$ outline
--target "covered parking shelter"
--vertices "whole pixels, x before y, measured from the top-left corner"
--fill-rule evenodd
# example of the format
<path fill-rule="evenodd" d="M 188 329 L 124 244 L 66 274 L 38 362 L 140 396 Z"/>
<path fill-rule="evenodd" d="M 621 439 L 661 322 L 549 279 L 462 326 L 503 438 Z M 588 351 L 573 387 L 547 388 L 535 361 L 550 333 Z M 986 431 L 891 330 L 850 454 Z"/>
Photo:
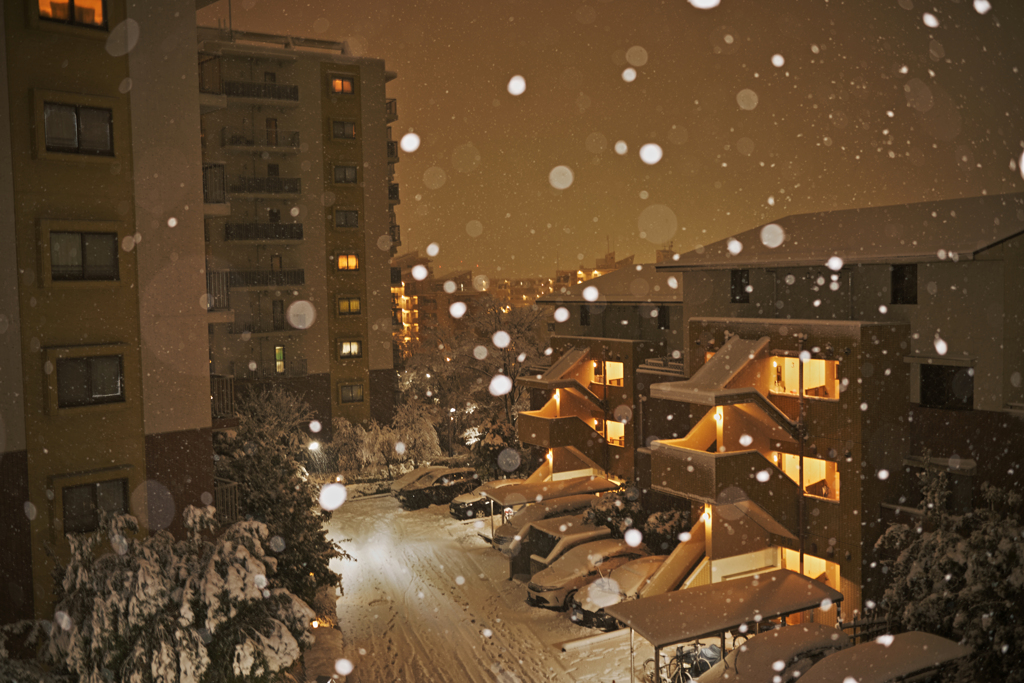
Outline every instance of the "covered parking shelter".
<path fill-rule="evenodd" d="M 565 497 L 583 494 L 595 494 L 617 489 L 620 485 L 604 477 L 589 475 L 564 479 L 529 482 L 482 491 L 482 495 L 498 504 L 500 509 L 509 508 L 542 501 L 550 501 Z M 491 534 L 493 539 L 494 525 L 492 514 L 491 521 Z"/>
<path fill-rule="evenodd" d="M 750 622 L 766 623 L 770 620 L 843 601 L 843 595 L 822 583 L 785 569 L 777 569 L 737 579 L 672 592 L 648 598 L 619 603 L 605 608 L 605 612 L 630 628 L 631 680 L 635 669 L 634 660 L 633 633 L 638 633 L 654 646 L 656 665 L 660 668 L 661 650 L 667 646 L 720 635 L 723 654 L 725 654 L 725 633 Z"/>

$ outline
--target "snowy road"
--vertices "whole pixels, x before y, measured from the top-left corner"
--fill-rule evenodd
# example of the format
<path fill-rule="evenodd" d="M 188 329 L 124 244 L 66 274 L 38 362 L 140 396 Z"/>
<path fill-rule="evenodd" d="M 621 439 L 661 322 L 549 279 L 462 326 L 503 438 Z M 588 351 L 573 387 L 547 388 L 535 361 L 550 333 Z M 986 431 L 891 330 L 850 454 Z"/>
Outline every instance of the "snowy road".
<path fill-rule="evenodd" d="M 538 683 L 542 681 L 629 681 L 628 638 L 619 638 L 603 645 L 562 654 L 553 644 L 597 633 L 571 624 L 566 615 L 525 605 L 525 586 L 507 579 L 507 561 L 479 537 L 475 522 L 460 522 L 448 517 L 447 507 L 436 506 L 416 511 L 404 511 L 391 496 L 351 500 L 334 513 L 329 529 L 332 539 L 351 539 L 342 544 L 358 560 L 341 565 L 346 594 L 338 601 L 338 617 L 345 640 L 346 657 L 356 666 L 348 679 L 351 683 L 497 681 L 503 683 Z M 650 653 L 650 648 L 638 651 L 637 667 Z"/>

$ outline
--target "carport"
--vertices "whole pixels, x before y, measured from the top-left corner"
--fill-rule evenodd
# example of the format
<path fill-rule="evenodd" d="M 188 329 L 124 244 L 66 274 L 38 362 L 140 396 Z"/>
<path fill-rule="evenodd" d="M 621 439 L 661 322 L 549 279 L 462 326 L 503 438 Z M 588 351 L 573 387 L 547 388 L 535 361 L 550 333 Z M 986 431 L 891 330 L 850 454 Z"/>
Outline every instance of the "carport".
<path fill-rule="evenodd" d="M 719 635 L 724 657 L 726 632 L 750 622 L 762 622 L 819 607 L 824 603 L 840 603 L 843 598 L 842 594 L 821 583 L 785 569 L 778 569 L 742 578 L 681 590 L 648 598 L 619 603 L 605 608 L 605 612 L 630 627 L 630 659 L 631 681 L 635 670 L 633 634 L 638 633 L 654 646 L 656 666 L 660 668 L 661 650 L 667 646 Z"/>
<path fill-rule="evenodd" d="M 482 492 L 483 495 L 498 504 L 501 508 L 519 506 L 544 500 L 553 500 L 569 496 L 584 494 L 594 494 L 617 489 L 620 485 L 604 477 L 587 475 L 573 478 L 535 482 L 527 482 Z M 491 518 L 491 533 L 492 539 L 494 534 L 494 517 L 492 513 Z"/>

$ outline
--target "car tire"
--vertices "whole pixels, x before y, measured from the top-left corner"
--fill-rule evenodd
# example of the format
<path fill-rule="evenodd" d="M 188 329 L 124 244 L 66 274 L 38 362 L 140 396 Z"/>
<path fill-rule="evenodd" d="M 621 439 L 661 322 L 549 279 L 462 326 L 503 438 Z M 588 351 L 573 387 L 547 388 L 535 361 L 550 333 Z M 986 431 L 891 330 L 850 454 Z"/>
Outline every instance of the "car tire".
<path fill-rule="evenodd" d="M 571 610 L 571 601 L 575 596 L 578 590 L 571 590 L 566 596 L 562 606 L 563 610 L 567 611 Z"/>

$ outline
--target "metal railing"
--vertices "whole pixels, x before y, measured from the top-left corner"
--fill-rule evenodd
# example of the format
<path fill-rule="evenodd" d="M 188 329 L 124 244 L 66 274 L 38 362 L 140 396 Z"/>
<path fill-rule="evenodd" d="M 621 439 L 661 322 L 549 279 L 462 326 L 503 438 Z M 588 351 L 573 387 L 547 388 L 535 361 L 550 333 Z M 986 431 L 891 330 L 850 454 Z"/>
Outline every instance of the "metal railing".
<path fill-rule="evenodd" d="M 392 224 L 389 228 L 391 241 L 392 241 L 392 246 L 401 246 L 401 234 L 399 225 Z"/>
<path fill-rule="evenodd" d="M 258 366 L 254 369 L 245 368 L 236 374 L 239 379 L 258 380 L 271 380 L 275 378 L 290 377 L 302 377 L 307 375 L 307 359 L 293 359 L 285 362 L 283 372 L 277 372 L 276 363 L 272 363 Z"/>
<path fill-rule="evenodd" d="M 246 240 L 303 240 L 303 223 L 226 223 L 225 228 L 225 240 L 231 241 Z"/>
<path fill-rule="evenodd" d="M 226 186 L 224 169 L 224 165 L 204 165 L 203 170 L 203 183 L 204 203 L 213 204 L 222 203 L 226 203 L 226 195 L 225 188 Z"/>
<path fill-rule="evenodd" d="M 211 375 L 210 379 L 211 383 L 211 414 L 214 419 L 221 418 L 233 417 L 235 413 L 234 406 L 234 378 L 217 375 Z"/>
<path fill-rule="evenodd" d="M 290 131 L 270 129 L 246 130 L 224 127 L 221 132 L 222 146 L 229 147 L 275 147 L 296 148 L 300 147 L 300 131 Z"/>
<path fill-rule="evenodd" d="M 240 485 L 236 482 L 220 478 L 214 478 L 214 505 L 216 509 L 216 521 L 221 524 L 229 524 L 238 520 L 240 516 Z"/>
<path fill-rule="evenodd" d="M 290 270 L 236 270 L 222 271 L 227 273 L 227 281 L 228 287 L 264 287 L 304 285 L 304 269 L 292 269 Z"/>
<path fill-rule="evenodd" d="M 386 101 L 386 119 L 389 123 L 398 119 L 397 102 L 395 98 L 388 98 Z"/>
<path fill-rule="evenodd" d="M 387 141 L 387 157 L 389 161 L 398 161 L 398 141 Z"/>
<path fill-rule="evenodd" d="M 230 308 L 229 293 L 229 280 L 227 271 L 207 271 L 207 310 L 211 311 L 216 310 L 226 310 Z"/>
<path fill-rule="evenodd" d="M 241 81 L 224 81 L 222 85 L 223 94 L 232 97 L 237 97 L 293 101 L 299 101 L 298 86 L 273 83 Z"/>
<path fill-rule="evenodd" d="M 231 193 L 256 194 L 301 194 L 301 178 L 289 178 L 273 176 L 265 177 L 232 177 L 228 190 Z"/>
<path fill-rule="evenodd" d="M 255 334 L 263 334 L 293 331 L 299 329 L 292 327 L 283 321 L 279 323 L 274 323 L 268 324 L 261 322 L 232 323 L 230 328 L 231 334 L 238 335 L 246 333 Z"/>
<path fill-rule="evenodd" d="M 399 189 L 399 185 L 395 183 L 389 183 L 388 192 L 388 199 L 392 201 L 400 201 Z"/>

